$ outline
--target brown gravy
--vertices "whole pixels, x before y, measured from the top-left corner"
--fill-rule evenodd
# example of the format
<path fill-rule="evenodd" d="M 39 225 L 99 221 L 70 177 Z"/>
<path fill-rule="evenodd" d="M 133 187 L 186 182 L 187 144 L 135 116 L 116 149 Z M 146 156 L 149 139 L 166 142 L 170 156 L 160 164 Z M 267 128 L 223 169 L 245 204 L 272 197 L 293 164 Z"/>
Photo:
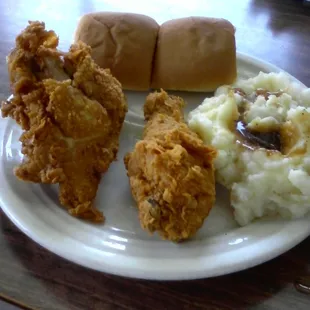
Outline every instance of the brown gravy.
<path fill-rule="evenodd" d="M 265 133 L 259 132 L 251 131 L 247 129 L 246 124 L 242 121 L 238 120 L 236 124 L 236 131 L 238 139 L 238 143 L 240 143 L 246 147 L 253 150 L 259 148 L 264 148 L 268 150 L 278 151 L 281 152 L 281 137 L 279 132 L 277 131 L 263 132 Z"/>
<path fill-rule="evenodd" d="M 270 95 L 275 95 L 276 97 L 280 97 L 284 92 L 281 90 L 274 92 L 270 92 L 264 89 L 257 89 L 255 93 L 257 97 L 258 96 L 265 96 L 263 97 L 267 100 L 268 99 Z"/>
<path fill-rule="evenodd" d="M 264 148 L 267 150 L 282 152 L 281 143 L 281 137 L 280 132 L 275 130 L 266 132 L 253 131 L 248 129 L 246 124 L 243 120 L 244 107 L 239 107 L 240 118 L 236 123 L 235 128 L 237 139 L 237 143 L 243 146 L 248 149 L 253 150 L 260 148 Z M 267 99 L 271 95 L 281 96 L 283 93 L 283 91 L 274 92 L 270 92 L 266 90 L 262 89 L 257 89 L 254 95 L 255 96 L 263 95 Z M 234 88 L 235 92 L 244 97 L 245 102 L 251 103 L 247 97 L 245 92 L 240 88 Z M 252 98 L 253 94 L 249 96 L 247 96 Z"/>

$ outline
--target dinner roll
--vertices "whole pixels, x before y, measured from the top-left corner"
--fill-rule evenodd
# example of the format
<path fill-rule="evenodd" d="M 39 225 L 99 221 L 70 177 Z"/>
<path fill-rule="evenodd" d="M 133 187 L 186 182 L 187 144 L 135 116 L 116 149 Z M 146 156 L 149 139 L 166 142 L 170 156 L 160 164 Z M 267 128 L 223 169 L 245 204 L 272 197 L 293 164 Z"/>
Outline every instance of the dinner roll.
<path fill-rule="evenodd" d="M 223 19 L 219 19 L 202 17 L 187 17 L 168 21 L 161 25 L 158 35 L 152 77 L 152 88 L 162 88 L 168 90 L 201 91 L 213 91 L 220 85 L 233 83 L 236 77 L 236 58 L 235 35 L 235 29 L 229 21 Z"/>
<path fill-rule="evenodd" d="M 156 21 L 149 17 L 140 14 L 107 12 L 99 12 L 85 15 L 81 18 L 75 33 L 75 41 L 82 41 L 92 47 L 92 56 L 96 63 L 103 68 L 109 68 L 111 72 L 121 83 L 124 89 L 137 90 L 148 90 L 150 86 L 153 57 L 155 49 L 159 26 Z"/>

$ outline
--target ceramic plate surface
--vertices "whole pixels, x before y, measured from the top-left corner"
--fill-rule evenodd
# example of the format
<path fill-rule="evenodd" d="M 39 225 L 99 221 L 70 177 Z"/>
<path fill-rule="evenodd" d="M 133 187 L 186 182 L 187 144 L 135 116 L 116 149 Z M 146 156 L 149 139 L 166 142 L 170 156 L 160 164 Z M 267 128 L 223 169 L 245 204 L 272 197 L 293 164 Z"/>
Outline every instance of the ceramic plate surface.
<path fill-rule="evenodd" d="M 132 198 L 123 162 L 123 156 L 130 151 L 141 136 L 144 123 L 142 113 L 142 109 L 147 93 L 127 92 L 129 110 L 121 133 L 118 160 L 111 165 L 109 170 L 102 179 L 95 203 L 98 208 L 103 211 L 107 221 L 101 225 L 93 225 L 70 216 L 58 203 L 57 186 L 34 184 L 17 181 L 12 169 L 23 160 L 18 139 L 22 132 L 12 119 L 0 119 L 0 204 L 3 210 L 16 225 L 33 240 L 49 250 L 71 261 L 96 270 L 129 277 L 153 279 L 190 279 L 222 275 L 251 267 L 276 257 L 299 243 L 310 234 L 310 216 L 296 221 L 286 221 L 279 219 L 262 219 L 244 227 L 239 227 L 233 217 L 227 193 L 223 188 L 218 187 L 216 205 L 195 238 L 181 244 L 174 244 L 160 239 L 157 235 L 151 236 L 140 228 L 135 203 Z M 242 54 L 238 54 L 238 74 L 240 78 L 248 78 L 256 75 L 259 71 L 276 72 L 281 70 L 272 65 Z M 179 93 L 187 102 L 187 112 L 195 108 L 210 94 L 202 93 Z"/>

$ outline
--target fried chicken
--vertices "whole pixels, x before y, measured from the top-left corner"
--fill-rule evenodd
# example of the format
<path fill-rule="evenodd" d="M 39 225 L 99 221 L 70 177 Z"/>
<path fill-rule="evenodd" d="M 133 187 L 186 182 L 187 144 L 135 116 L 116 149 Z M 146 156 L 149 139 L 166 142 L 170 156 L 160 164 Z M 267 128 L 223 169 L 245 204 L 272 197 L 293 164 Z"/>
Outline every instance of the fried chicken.
<path fill-rule="evenodd" d="M 13 98 L 1 104 L 2 117 L 11 117 L 19 124 L 24 131 L 20 139 L 25 160 L 15 170 L 15 175 L 21 180 L 39 183 L 59 184 L 59 198 L 62 205 L 66 206 L 72 215 L 100 223 L 104 218 L 102 213 L 94 205 L 94 201 L 101 176 L 108 168 L 111 162 L 116 159 L 119 144 L 118 140 L 127 109 L 127 104 L 120 83 L 111 75 L 109 70 L 103 70 L 95 64 L 90 55 L 91 51 L 90 47 L 80 42 L 71 46 L 68 54 L 57 50 L 58 38 L 53 31 L 45 31 L 45 23 L 35 22 L 29 22 L 29 26 L 16 38 L 16 46 L 8 57 L 8 68 Z"/>
<path fill-rule="evenodd" d="M 143 135 L 143 139 L 136 144 L 133 151 L 125 156 L 124 161 L 129 179 L 133 196 L 138 205 L 140 222 L 142 227 L 152 233 L 156 231 L 165 239 L 178 242 L 193 236 L 202 225 L 213 205 L 215 200 L 215 182 L 213 162 L 217 152 L 211 147 L 204 145 L 202 141 L 195 133 L 191 131 L 185 123 L 182 110 L 184 103 L 181 98 L 174 96 L 169 96 L 166 92 L 162 91 L 149 94 L 144 107 L 144 115 L 147 122 Z"/>

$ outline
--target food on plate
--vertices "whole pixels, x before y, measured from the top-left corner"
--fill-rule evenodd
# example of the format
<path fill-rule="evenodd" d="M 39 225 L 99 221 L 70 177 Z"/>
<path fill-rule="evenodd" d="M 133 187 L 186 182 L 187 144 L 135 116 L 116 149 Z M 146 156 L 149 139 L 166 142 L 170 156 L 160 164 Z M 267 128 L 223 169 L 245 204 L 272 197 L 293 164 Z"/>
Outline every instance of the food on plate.
<path fill-rule="evenodd" d="M 119 82 L 111 75 L 109 70 L 104 70 L 94 63 L 90 55 L 92 49 L 83 43 L 74 44 L 67 53 L 57 50 L 58 38 L 54 31 L 46 31 L 44 23 L 36 22 L 29 22 L 29 26 L 16 37 L 16 46 L 8 57 L 8 67 L 13 99 L 2 103 L 1 109 L 3 117 L 13 117 L 24 131 L 20 138 L 24 160 L 15 170 L 15 175 L 21 180 L 39 183 L 59 183 L 59 196 L 61 204 L 67 207 L 72 215 L 94 221 L 103 221 L 103 215 L 93 204 L 102 173 L 106 172 L 110 164 L 116 157 L 118 149 L 118 139 L 127 109 L 127 104 Z"/>
<path fill-rule="evenodd" d="M 216 156 L 215 148 L 204 145 L 203 141 L 185 124 L 182 110 L 184 103 L 180 97 L 170 96 L 162 90 L 148 95 L 144 108 L 144 115 L 147 122 L 143 135 L 143 139 L 136 144 L 134 150 L 125 156 L 124 160 L 130 182 L 132 193 L 138 205 L 140 222 L 142 227 L 152 233 L 156 231 L 165 239 L 179 241 L 189 238 L 194 235 L 201 226 L 208 215 L 214 203 L 215 197 L 215 182 L 213 161 Z"/>
<path fill-rule="evenodd" d="M 297 218 L 306 214 L 310 209 L 310 111 L 310 90 L 297 82 L 292 81 L 291 77 L 284 73 L 264 73 L 260 72 L 256 77 L 238 81 L 232 86 L 221 86 L 216 92 L 214 97 L 205 99 L 201 105 L 189 114 L 189 125 L 203 140 L 206 144 L 210 144 L 218 149 L 218 155 L 215 161 L 216 175 L 216 180 L 231 190 L 231 202 L 235 212 L 235 218 L 240 225 L 246 225 L 256 218 L 271 215 L 280 215 L 284 218 Z"/>
<path fill-rule="evenodd" d="M 109 68 L 114 76 L 120 81 L 124 89 L 137 90 L 148 90 L 150 87 L 153 56 L 155 50 L 156 42 L 159 26 L 156 21 L 150 17 L 143 15 L 130 13 L 110 12 L 99 12 L 84 15 L 79 22 L 75 35 L 76 43 L 80 40 L 92 47 L 92 56 L 99 66 L 103 68 Z"/>
<path fill-rule="evenodd" d="M 152 88 L 162 88 L 168 90 L 201 91 L 213 91 L 220 85 L 233 83 L 236 77 L 236 61 L 235 28 L 228 20 L 203 17 L 187 17 L 168 21 L 161 25 L 158 36 L 152 78 Z"/>

